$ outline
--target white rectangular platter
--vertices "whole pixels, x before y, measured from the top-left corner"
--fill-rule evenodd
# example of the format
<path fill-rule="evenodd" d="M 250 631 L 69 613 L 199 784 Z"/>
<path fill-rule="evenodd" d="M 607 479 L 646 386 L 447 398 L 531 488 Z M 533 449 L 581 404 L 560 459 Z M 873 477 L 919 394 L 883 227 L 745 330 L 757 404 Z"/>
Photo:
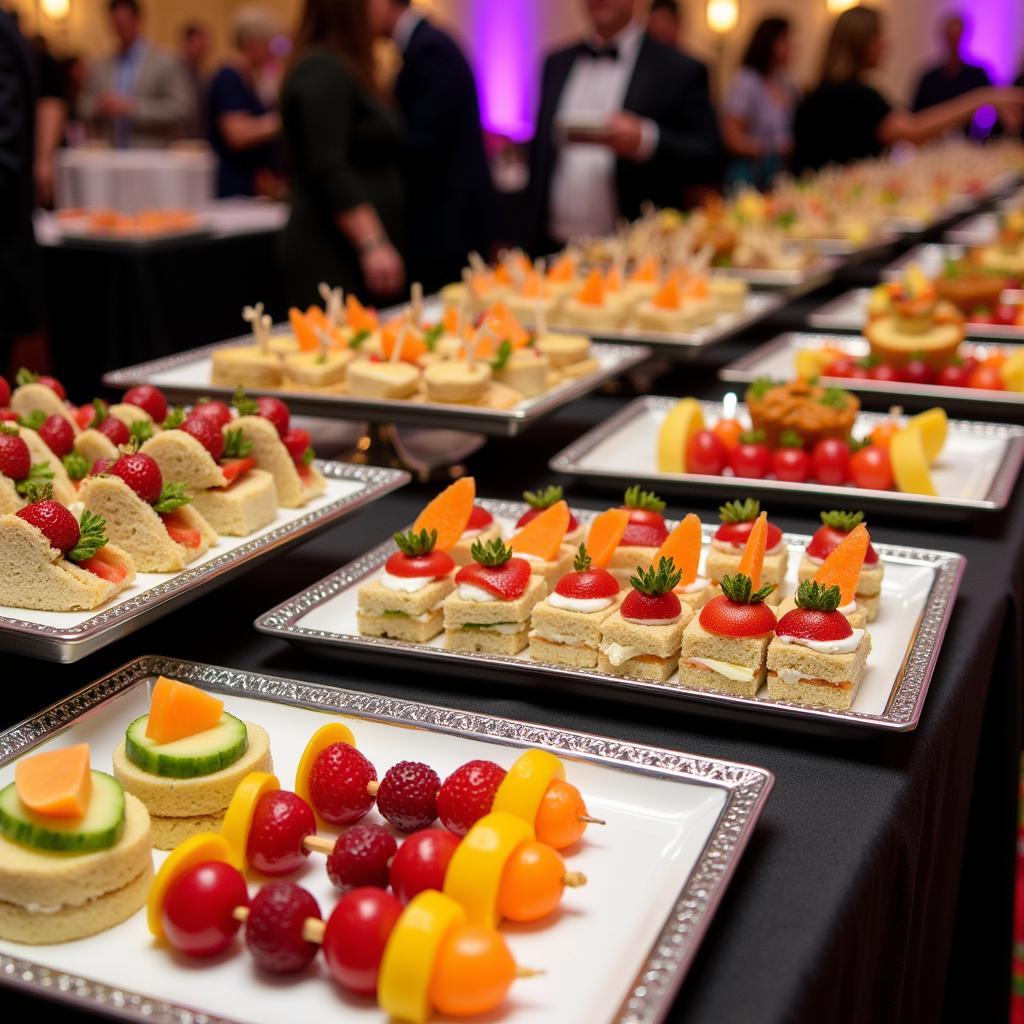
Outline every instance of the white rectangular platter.
<path fill-rule="evenodd" d="M 917 726 L 965 562 L 958 554 L 922 549 L 907 549 L 874 543 L 885 569 L 881 606 L 877 620 L 869 626 L 873 644 L 867 671 L 852 710 L 843 712 L 768 699 L 766 689 L 753 699 L 680 687 L 676 674 L 663 684 L 630 679 L 593 670 L 551 665 L 532 659 L 527 652 L 514 656 L 471 654 L 446 650 L 442 636 L 425 645 L 360 636 L 356 616 L 358 587 L 376 576 L 396 546 L 388 541 L 256 620 L 257 630 L 346 656 L 361 652 L 383 660 L 404 658 L 443 672 L 459 667 L 472 671 L 475 678 L 488 673 L 528 685 L 570 684 L 579 691 L 686 706 L 690 701 L 768 716 L 780 716 L 846 731 L 880 730 L 907 731 Z M 798 562 L 809 536 L 785 535 L 789 550 L 789 564 L 784 593 L 796 591 Z M 515 520 L 527 507 L 518 503 L 483 501 L 510 535 Z M 716 527 L 704 525 L 705 552 Z M 578 520 L 588 522 L 595 513 L 575 509 Z"/>
<path fill-rule="evenodd" d="M 1016 414 L 1024 407 L 1024 392 L 883 381 L 837 378 L 822 375 L 821 382 L 838 386 L 862 395 L 883 397 L 889 401 L 912 402 L 917 407 L 940 404 L 948 411 L 955 409 L 970 415 L 977 415 L 983 412 L 997 415 Z M 838 349 L 855 359 L 867 356 L 871 350 L 867 340 L 861 335 L 818 334 L 805 332 L 787 332 L 748 352 L 719 371 L 719 378 L 725 381 L 747 383 L 764 376 L 777 380 L 791 379 L 795 373 L 795 360 L 800 350 L 827 346 Z M 985 343 L 982 347 L 987 351 L 1002 349 L 1011 355 L 1018 347 L 1010 344 Z"/>
<path fill-rule="evenodd" d="M 653 1024 L 665 1018 L 754 828 L 774 781 L 770 771 L 588 734 L 290 680 L 162 658 L 138 660 L 0 736 L 0 786 L 11 781 L 18 757 L 52 746 L 89 742 L 94 767 L 106 769 L 129 721 L 147 711 L 149 683 L 159 673 L 210 689 L 223 697 L 228 711 L 269 730 L 276 775 L 290 789 L 302 747 L 328 716 L 343 716 L 379 773 L 405 758 L 427 761 L 443 778 L 466 761 L 482 757 L 509 767 L 523 747 L 544 747 L 565 759 L 568 776 L 586 796 L 589 810 L 607 820 L 605 830 L 592 826 L 578 847 L 565 852 L 570 866 L 587 874 L 588 885 L 567 895 L 565 909 L 546 925 L 502 927 L 517 962 L 545 969 L 543 976 L 517 983 L 505 1008 L 485 1018 L 494 1024 Z M 387 1018 L 368 1000 L 345 997 L 330 979 L 321 957 L 300 977 L 269 978 L 256 971 L 246 950 L 238 945 L 212 962 L 180 960 L 152 942 L 142 910 L 117 927 L 94 937 L 60 945 L 26 946 L 0 940 L 0 982 L 101 1014 L 169 1024 L 281 1024 L 386 1024 Z M 320 856 L 315 853 L 294 880 L 312 892 L 326 918 L 337 900 Z M 154 851 L 157 867 L 165 855 Z"/>
<path fill-rule="evenodd" d="M 993 511 L 1006 507 L 1024 460 L 1024 426 L 951 420 L 946 444 L 931 474 L 938 496 L 809 483 L 792 483 L 769 479 L 745 479 L 728 476 L 664 473 L 656 467 L 656 442 L 662 421 L 678 400 L 666 397 L 646 396 L 634 400 L 550 460 L 551 470 L 620 490 L 626 483 L 639 482 L 664 494 L 709 494 L 719 498 L 750 495 L 823 507 L 837 502 L 861 508 L 904 509 L 915 514 L 962 516 L 983 511 Z M 854 426 L 856 436 L 863 436 L 888 417 L 881 414 L 860 412 Z M 722 418 L 722 402 L 701 402 L 705 421 Z M 747 422 L 745 407 L 739 405 L 738 418 Z"/>
<path fill-rule="evenodd" d="M 82 612 L 48 612 L 0 606 L 0 650 L 61 662 L 74 662 L 105 645 L 132 632 L 198 594 L 224 582 L 242 570 L 310 536 L 407 483 L 411 476 L 403 471 L 320 461 L 316 462 L 327 481 L 327 492 L 298 509 L 279 508 L 275 522 L 247 537 L 220 537 L 218 543 L 180 572 L 171 574 L 139 573 L 134 583 L 101 608 Z"/>

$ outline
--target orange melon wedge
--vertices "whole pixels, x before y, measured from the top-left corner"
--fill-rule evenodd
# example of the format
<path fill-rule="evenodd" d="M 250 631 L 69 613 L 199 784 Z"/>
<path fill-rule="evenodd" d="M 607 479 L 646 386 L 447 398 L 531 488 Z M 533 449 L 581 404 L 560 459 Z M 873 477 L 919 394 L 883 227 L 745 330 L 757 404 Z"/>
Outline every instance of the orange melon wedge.
<path fill-rule="evenodd" d="M 678 278 L 670 274 L 652 297 L 652 305 L 659 309 L 672 310 L 679 310 L 681 303 L 681 293 Z"/>
<path fill-rule="evenodd" d="M 300 351 L 316 351 L 319 347 L 319 340 L 313 325 L 305 314 L 295 306 L 289 309 L 289 320 L 292 331 L 296 338 Z"/>
<path fill-rule="evenodd" d="M 91 777 L 89 744 L 84 743 L 45 752 L 20 760 L 15 766 L 15 782 L 16 792 L 23 805 L 36 814 L 56 818 L 82 818 L 88 810 L 91 792 Z"/>
<path fill-rule="evenodd" d="M 494 282 L 508 285 L 512 283 L 512 275 L 508 267 L 503 263 L 499 263 L 494 270 Z"/>
<path fill-rule="evenodd" d="M 393 322 L 383 326 L 381 333 L 381 345 L 384 358 L 390 360 L 400 337 L 403 334 L 402 347 L 398 357 L 402 361 L 415 364 L 428 350 L 421 334 L 415 329 L 411 327 L 401 327 Z"/>
<path fill-rule="evenodd" d="M 686 292 L 691 298 L 704 299 L 709 296 L 709 286 L 706 278 L 702 276 L 698 276 L 690 279 L 686 287 Z"/>
<path fill-rule="evenodd" d="M 355 331 L 374 331 L 378 325 L 377 316 L 372 310 L 368 310 L 355 296 L 350 293 L 345 296 L 347 324 Z"/>
<path fill-rule="evenodd" d="M 700 555 L 702 544 L 702 532 L 700 519 L 696 514 L 690 513 L 678 524 L 665 540 L 653 559 L 653 566 L 659 566 L 661 558 L 671 558 L 682 576 L 679 586 L 686 586 L 694 582 L 697 576 Z"/>
<path fill-rule="evenodd" d="M 593 519 L 590 525 L 585 546 L 593 566 L 602 569 L 608 565 L 623 536 L 629 521 L 630 512 L 624 508 L 612 508 L 601 513 Z"/>
<path fill-rule="evenodd" d="M 568 254 L 564 254 L 555 260 L 548 271 L 548 279 L 552 281 L 567 282 L 573 278 L 576 272 L 575 261 Z"/>
<path fill-rule="evenodd" d="M 511 538 L 509 545 L 515 554 L 529 554 L 546 561 L 553 561 L 557 556 L 570 522 L 570 512 L 566 502 L 562 499 L 543 511 Z"/>
<path fill-rule="evenodd" d="M 608 291 L 616 292 L 621 290 L 623 286 L 623 280 L 621 270 L 616 266 L 612 266 L 608 271 L 605 278 L 605 286 Z"/>
<path fill-rule="evenodd" d="M 542 279 L 537 273 L 531 271 L 525 276 L 521 290 L 522 297 L 535 299 L 547 294 L 547 290 L 544 286 Z"/>
<path fill-rule="evenodd" d="M 636 266 L 630 278 L 631 282 L 642 283 L 653 283 L 657 281 L 659 272 L 658 261 L 652 256 L 647 256 Z"/>
<path fill-rule="evenodd" d="M 326 329 L 327 323 L 326 316 L 323 310 L 319 306 L 311 305 L 307 309 L 305 315 L 307 320 L 314 326 L 322 330 Z"/>
<path fill-rule="evenodd" d="M 576 297 L 579 302 L 588 305 L 601 305 L 604 300 L 604 284 L 600 270 L 594 270 L 589 273 Z"/>
<path fill-rule="evenodd" d="M 751 580 L 752 590 L 757 591 L 761 586 L 763 563 L 766 547 L 767 525 L 767 512 L 761 512 L 754 524 L 748 537 L 737 571 L 748 576 Z"/>
<path fill-rule="evenodd" d="M 457 335 L 459 326 L 459 311 L 456 306 L 448 305 L 445 310 L 442 319 L 442 323 L 445 333 L 453 335 Z"/>
<path fill-rule="evenodd" d="M 500 301 L 495 303 L 487 313 L 486 320 L 493 333 L 498 337 L 499 341 L 508 340 L 514 349 L 522 348 L 529 340 L 529 334 L 522 326 L 505 303 Z"/>
<path fill-rule="evenodd" d="M 218 725 L 223 711 L 223 701 L 191 685 L 160 676 L 153 688 L 146 732 L 146 737 L 158 744 L 169 743 L 204 731 Z"/>
<path fill-rule="evenodd" d="M 474 477 L 469 476 L 458 479 L 428 503 L 418 516 L 412 528 L 417 533 L 422 530 L 435 530 L 437 534 L 436 549 L 442 551 L 449 551 L 459 539 L 465 530 L 471 514 L 476 493 Z"/>
<path fill-rule="evenodd" d="M 841 543 L 829 554 L 815 574 L 814 580 L 824 587 L 839 586 L 841 593 L 840 605 L 844 606 L 854 601 L 857 584 L 870 541 L 869 531 L 862 522 L 845 537 Z"/>

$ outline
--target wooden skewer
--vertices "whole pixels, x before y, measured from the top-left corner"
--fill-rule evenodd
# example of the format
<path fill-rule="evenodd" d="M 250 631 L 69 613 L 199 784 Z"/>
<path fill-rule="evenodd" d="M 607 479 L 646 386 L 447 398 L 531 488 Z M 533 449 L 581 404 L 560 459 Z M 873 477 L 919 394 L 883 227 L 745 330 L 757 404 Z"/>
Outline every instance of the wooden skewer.
<path fill-rule="evenodd" d="M 262 323 L 264 312 L 264 306 L 262 302 L 253 305 L 248 305 L 243 308 L 242 315 L 243 320 L 250 324 L 255 344 L 265 351 L 265 345 L 262 336 Z"/>
<path fill-rule="evenodd" d="M 332 853 L 335 846 L 335 841 L 318 835 L 310 835 L 303 838 L 303 846 L 309 852 L 314 852 L 329 855 Z"/>
<path fill-rule="evenodd" d="M 400 361 L 404 348 L 406 336 L 408 329 L 408 325 L 403 323 L 399 330 L 392 352 L 389 359 L 390 363 L 394 364 Z"/>
<path fill-rule="evenodd" d="M 566 887 L 573 888 L 581 887 L 587 884 L 587 878 L 584 873 L 576 871 L 570 871 L 565 874 L 563 878 L 563 883 Z"/>
<path fill-rule="evenodd" d="M 423 306 L 424 297 L 422 284 L 418 281 L 412 283 L 411 290 L 411 316 L 412 324 L 417 327 L 421 324 L 422 320 Z"/>
<path fill-rule="evenodd" d="M 607 824 L 606 820 L 595 817 L 588 814 L 586 815 L 580 815 L 578 818 L 579 821 L 591 824 L 597 824 L 603 826 Z"/>
<path fill-rule="evenodd" d="M 546 975 L 546 971 L 541 969 L 535 969 L 522 966 L 516 966 L 515 977 L 518 979 L 527 979 Z"/>

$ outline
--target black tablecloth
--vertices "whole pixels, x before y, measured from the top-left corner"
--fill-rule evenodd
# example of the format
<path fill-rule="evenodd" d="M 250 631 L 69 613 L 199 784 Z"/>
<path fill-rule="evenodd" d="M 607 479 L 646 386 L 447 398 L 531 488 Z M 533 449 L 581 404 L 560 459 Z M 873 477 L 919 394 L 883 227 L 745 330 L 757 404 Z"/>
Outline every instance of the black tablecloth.
<path fill-rule="evenodd" d="M 639 705 L 473 681 L 395 667 L 328 661 L 251 630 L 252 619 L 407 524 L 436 487 L 408 487 L 302 547 L 74 666 L 54 666 L 17 658 L 5 658 L 4 726 L 140 654 L 162 654 L 480 710 L 762 765 L 777 774 L 776 789 L 673 1011 L 672 1019 L 704 1024 L 749 1022 L 1005 1021 L 1010 973 L 1011 890 L 1014 864 L 1017 759 L 1021 748 L 1021 622 L 1024 552 L 1023 490 L 1019 485 L 1008 512 L 966 524 L 916 523 L 912 514 L 872 515 L 872 535 L 882 542 L 955 550 L 968 556 L 967 570 L 919 727 L 914 733 L 850 740 L 809 735 L 768 716 L 752 723 L 705 716 L 697 705 L 654 711 Z M 555 478 L 545 468 L 549 456 L 623 405 L 624 397 L 604 395 L 578 401 L 520 440 L 495 440 L 469 461 L 482 495 L 516 498 L 521 490 Z M 655 386 L 660 394 L 721 394 L 714 370 L 750 342 L 716 349 L 708 366 L 679 368 Z M 773 517 L 786 530 L 809 532 L 813 514 L 774 506 Z M 712 522 L 711 504 L 671 502 L 673 516 L 691 510 Z M 34 1010 L 31 1001 L 5 994 L 3 1005 L 18 1017 Z M 576 504 L 602 507 L 601 496 L 574 488 L 569 495 Z M 779 327 L 779 319 L 756 332 L 762 340 Z M 72 1011 L 60 1009 L 60 1019 L 76 1019 Z"/>

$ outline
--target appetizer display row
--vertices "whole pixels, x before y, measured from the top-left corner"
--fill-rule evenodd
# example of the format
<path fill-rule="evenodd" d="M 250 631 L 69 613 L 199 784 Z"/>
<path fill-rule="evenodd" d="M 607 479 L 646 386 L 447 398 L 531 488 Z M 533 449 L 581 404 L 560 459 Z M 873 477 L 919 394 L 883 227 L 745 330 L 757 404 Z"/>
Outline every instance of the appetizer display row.
<path fill-rule="evenodd" d="M 205 222 L 202 216 L 194 211 L 168 208 L 146 209 L 130 214 L 112 209 L 94 208 L 65 208 L 55 212 L 57 223 L 68 233 L 99 238 L 110 238 L 136 241 L 193 232 L 202 228 Z"/>

